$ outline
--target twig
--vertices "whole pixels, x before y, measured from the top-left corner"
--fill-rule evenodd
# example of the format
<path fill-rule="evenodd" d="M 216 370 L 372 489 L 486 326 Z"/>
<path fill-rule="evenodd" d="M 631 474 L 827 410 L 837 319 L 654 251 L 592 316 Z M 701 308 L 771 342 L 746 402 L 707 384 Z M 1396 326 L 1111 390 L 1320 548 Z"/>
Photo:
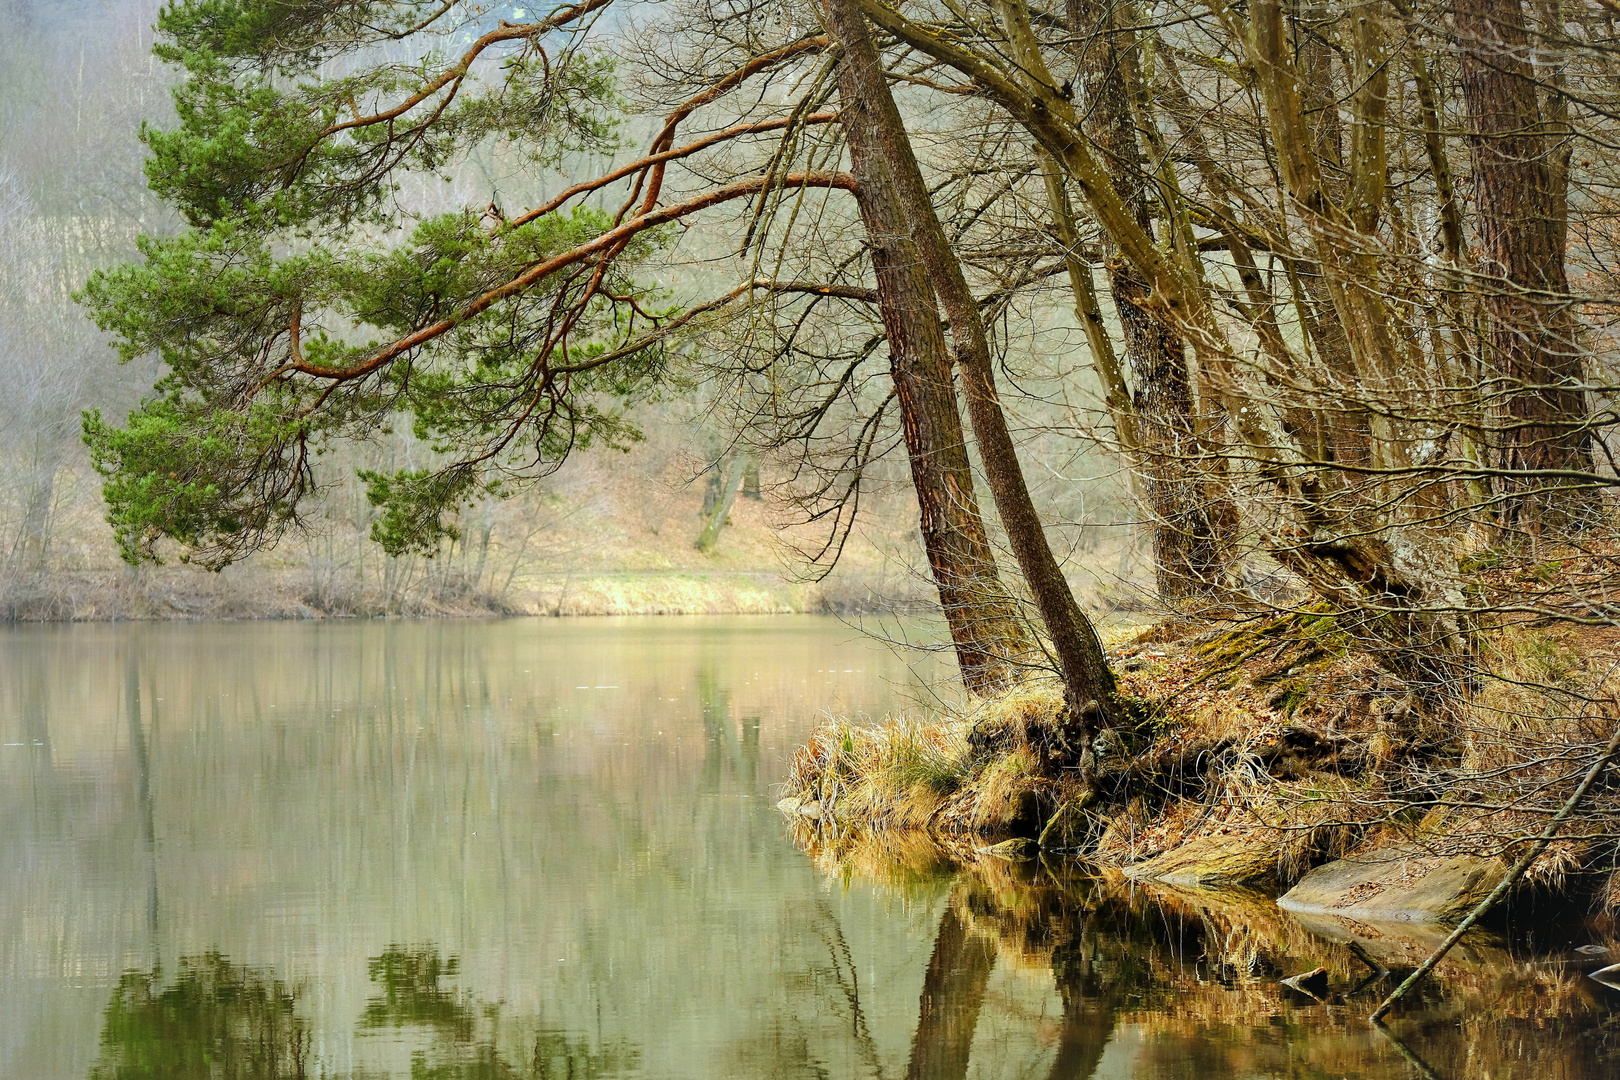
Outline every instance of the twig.
<path fill-rule="evenodd" d="M 1618 723 L 1606 747 L 1560 810 L 1547 824 L 1531 847 L 1498 884 L 1460 923 L 1432 954 L 1378 1006 L 1368 1019 L 1375 1024 L 1423 978 L 1427 975 L 1472 926 L 1503 898 L 1516 881 L 1551 843 L 1559 827 L 1575 810 L 1596 778 L 1620 750 L 1620 723 Z"/>
<path fill-rule="evenodd" d="M 1439 1074 L 1413 1050 L 1409 1047 L 1392 1032 L 1380 1024 L 1378 1027 L 1381 1032 L 1394 1046 L 1404 1059 L 1416 1069 L 1423 1080 L 1441 1080 Z"/>

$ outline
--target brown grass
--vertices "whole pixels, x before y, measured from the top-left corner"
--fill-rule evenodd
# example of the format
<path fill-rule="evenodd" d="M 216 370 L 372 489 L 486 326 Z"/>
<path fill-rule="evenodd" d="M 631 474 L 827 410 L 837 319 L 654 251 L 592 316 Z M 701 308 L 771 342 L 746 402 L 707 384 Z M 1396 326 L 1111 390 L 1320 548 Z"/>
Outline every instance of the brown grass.
<path fill-rule="evenodd" d="M 1154 628 L 1110 649 L 1125 699 L 1134 702 L 1135 726 L 1101 768 L 1118 773 L 1128 761 L 1196 760 L 1196 774 L 1138 778 L 1091 809 L 1066 813 L 1062 838 L 1101 866 L 1128 866 L 1204 837 L 1217 845 L 1241 840 L 1268 854 L 1284 887 L 1323 862 L 1396 842 L 1438 853 L 1507 857 L 1567 794 L 1591 752 L 1612 730 L 1620 634 L 1505 627 L 1487 637 L 1483 690 L 1441 715 L 1421 715 L 1403 685 L 1357 649 L 1319 612 L 1291 619 L 1196 627 L 1186 622 Z M 795 759 L 789 792 L 819 798 L 843 828 L 854 825 L 926 829 L 953 836 L 1037 835 L 1041 824 L 1079 792 L 1073 773 L 1043 765 L 1044 733 L 1058 722 L 1062 695 L 1054 680 L 1031 680 L 997 697 L 974 702 L 958 717 L 890 719 L 869 728 L 829 720 Z M 1532 866 L 1528 883 L 1544 890 L 1565 890 L 1614 865 L 1613 841 L 1579 838 L 1620 807 L 1620 796 L 1599 793 L 1590 814 Z M 1401 793 L 1444 782 L 1454 801 L 1415 818 Z M 1620 903 L 1620 883 L 1606 890 L 1611 905 Z"/>
<path fill-rule="evenodd" d="M 790 758 L 784 788 L 786 797 L 818 801 L 823 814 L 840 819 L 911 828 L 926 827 L 947 799 L 969 778 L 967 728 L 961 720 L 921 719 L 902 714 L 872 726 L 859 726 L 842 717 L 825 720 Z"/>
<path fill-rule="evenodd" d="M 791 756 L 783 793 L 790 799 L 817 801 L 821 812 L 841 823 L 883 828 L 921 828 L 943 833 L 988 838 L 1035 834 L 1046 816 L 1069 794 L 1071 779 L 1043 774 L 1030 741 L 1055 715 L 1062 695 L 1049 684 L 1031 683 L 974 706 L 964 716 L 921 718 L 903 714 L 869 725 L 857 725 L 844 718 L 831 718 L 817 727 L 806 744 Z M 977 748 L 968 741 L 972 731 L 980 732 Z"/>

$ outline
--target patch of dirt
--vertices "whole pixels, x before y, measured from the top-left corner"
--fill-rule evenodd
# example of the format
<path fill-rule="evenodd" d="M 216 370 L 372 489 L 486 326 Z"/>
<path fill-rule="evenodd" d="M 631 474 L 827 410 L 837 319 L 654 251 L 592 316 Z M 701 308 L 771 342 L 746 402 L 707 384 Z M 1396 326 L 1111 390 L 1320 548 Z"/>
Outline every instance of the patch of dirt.
<path fill-rule="evenodd" d="M 1365 901 L 1382 894 L 1387 890 L 1388 886 L 1383 883 L 1371 881 L 1365 881 L 1353 887 L 1345 893 L 1343 901 L 1336 907 L 1349 907 L 1358 905 Z"/>

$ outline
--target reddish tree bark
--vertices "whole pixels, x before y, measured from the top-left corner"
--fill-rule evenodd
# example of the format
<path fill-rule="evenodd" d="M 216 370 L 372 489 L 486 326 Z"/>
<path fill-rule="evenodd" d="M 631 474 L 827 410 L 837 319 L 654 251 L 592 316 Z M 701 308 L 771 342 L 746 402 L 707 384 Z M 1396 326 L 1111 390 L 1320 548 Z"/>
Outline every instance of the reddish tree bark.
<path fill-rule="evenodd" d="M 1074 728 L 1063 749 L 1089 768 L 1091 737 L 1099 721 L 1112 722 L 1117 711 L 1114 678 L 1093 625 L 1079 607 L 1048 542 L 1034 505 L 999 400 L 983 317 L 938 218 L 864 16 L 847 0 L 826 0 L 830 36 L 842 47 L 841 76 L 850 79 L 844 109 L 866 112 L 895 183 L 906 228 L 951 324 L 951 334 L 968 412 L 987 481 L 1010 545 L 1050 638 Z"/>

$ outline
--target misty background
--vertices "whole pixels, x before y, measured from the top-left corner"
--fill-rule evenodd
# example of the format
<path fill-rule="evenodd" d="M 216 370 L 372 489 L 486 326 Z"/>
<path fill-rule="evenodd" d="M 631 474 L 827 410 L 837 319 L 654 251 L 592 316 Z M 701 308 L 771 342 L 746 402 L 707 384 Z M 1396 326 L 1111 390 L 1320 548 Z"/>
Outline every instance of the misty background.
<path fill-rule="evenodd" d="M 736 448 L 721 391 L 697 378 L 631 410 L 646 439 L 626 453 L 594 449 L 575 454 L 560 471 L 506 500 L 490 499 L 461 512 L 458 538 L 435 558 L 389 557 L 367 539 L 375 513 L 354 470 L 407 467 L 428 452 L 404 429 L 329 456 L 319 466 L 326 487 L 300 530 L 277 547 L 216 574 L 185 565 L 129 567 L 121 563 L 104 520 L 99 481 L 80 438 L 80 413 L 94 407 L 116 421 L 148 394 L 161 369 L 152 357 L 122 367 L 72 296 L 94 269 L 135 258 L 137 237 L 177 230 L 180 222 L 146 189 L 139 125 L 172 123 L 171 72 L 150 55 L 158 0 L 0 0 L 0 27 L 9 46 L 0 57 L 0 424 L 0 620 L 520 613 L 603 614 L 913 610 L 933 605 L 904 454 L 892 453 L 865 471 L 860 520 L 835 569 L 825 578 L 799 554 L 821 546 L 822 531 L 775 491 L 793 463 Z M 1024 430 L 1026 469 L 1083 598 L 1100 610 L 1135 604 L 1140 563 L 1124 487 L 1111 460 L 1086 441 L 1074 401 L 1091 398 L 1068 312 L 1040 309 L 1027 313 L 1022 377 L 1008 387 L 1009 406 Z M 492 197 L 516 206 L 562 179 L 515 176 L 493 151 L 472 154 L 430 202 L 479 208 Z M 713 292 L 723 242 L 695 228 L 680 242 L 663 281 L 683 300 Z M 630 117 L 624 135 L 631 151 L 651 118 Z M 574 165 L 595 172 L 598 160 Z"/>

